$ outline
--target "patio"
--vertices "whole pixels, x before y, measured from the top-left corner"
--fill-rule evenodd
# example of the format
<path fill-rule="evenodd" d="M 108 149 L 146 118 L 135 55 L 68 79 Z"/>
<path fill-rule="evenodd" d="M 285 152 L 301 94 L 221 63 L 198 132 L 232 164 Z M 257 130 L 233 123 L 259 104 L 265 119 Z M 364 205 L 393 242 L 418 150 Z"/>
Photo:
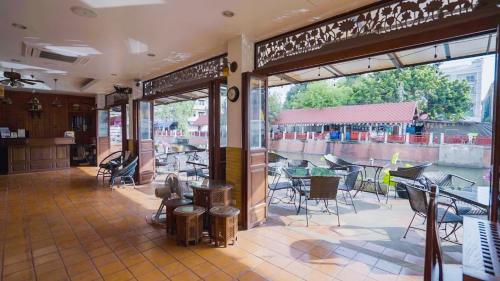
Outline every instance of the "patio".
<path fill-rule="evenodd" d="M 1 273 L 4 280 L 236 280 L 420 280 L 423 269 L 423 232 L 410 231 L 407 239 L 401 238 L 412 212 L 406 200 L 391 200 L 388 205 L 379 203 L 373 194 L 363 193 L 355 197 L 358 214 L 354 213 L 351 208 L 340 204 L 341 226 L 337 227 L 334 215 L 314 214 L 307 229 L 304 215 L 295 215 L 293 207 L 285 205 L 271 205 L 269 218 L 265 224 L 252 230 L 239 232 L 239 239 L 235 246 L 224 248 L 214 248 L 206 243 L 187 248 L 176 245 L 174 239 L 167 239 L 164 229 L 152 227 L 144 218 L 154 212 L 160 201 L 154 197 L 154 186 L 163 184 L 162 178 L 158 177 L 155 183 L 134 189 L 130 188 L 111 191 L 95 181 L 95 168 L 73 168 L 63 171 L 0 177 L 0 211 L 2 215 L 0 219 Z M 445 249 L 448 262 L 459 263 L 461 246 L 446 244 Z"/>

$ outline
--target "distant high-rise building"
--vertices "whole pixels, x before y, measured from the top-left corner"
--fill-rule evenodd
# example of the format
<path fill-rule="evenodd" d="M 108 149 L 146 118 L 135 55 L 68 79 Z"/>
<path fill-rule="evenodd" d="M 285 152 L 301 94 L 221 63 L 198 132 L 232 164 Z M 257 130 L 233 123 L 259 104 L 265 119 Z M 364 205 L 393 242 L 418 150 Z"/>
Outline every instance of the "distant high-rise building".
<path fill-rule="evenodd" d="M 439 69 L 452 80 L 466 80 L 470 87 L 470 94 L 472 105 L 470 109 L 465 118 L 465 120 L 471 121 L 475 121 L 480 122 L 482 118 L 481 111 L 481 94 L 482 74 L 483 58 L 473 60 L 470 64 L 459 65 L 455 65 L 451 67 L 444 66 Z"/>

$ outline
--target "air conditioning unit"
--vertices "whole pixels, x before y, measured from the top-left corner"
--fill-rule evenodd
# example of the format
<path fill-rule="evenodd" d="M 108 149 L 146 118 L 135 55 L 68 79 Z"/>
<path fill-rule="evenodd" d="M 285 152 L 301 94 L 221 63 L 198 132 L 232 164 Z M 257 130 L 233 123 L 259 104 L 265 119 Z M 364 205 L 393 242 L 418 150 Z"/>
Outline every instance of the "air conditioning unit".
<path fill-rule="evenodd" d="M 88 56 L 71 56 L 54 52 L 53 50 L 49 50 L 39 46 L 35 46 L 22 41 L 22 56 L 29 58 L 40 58 L 60 62 L 79 65 L 83 65 L 87 64 L 90 59 Z"/>

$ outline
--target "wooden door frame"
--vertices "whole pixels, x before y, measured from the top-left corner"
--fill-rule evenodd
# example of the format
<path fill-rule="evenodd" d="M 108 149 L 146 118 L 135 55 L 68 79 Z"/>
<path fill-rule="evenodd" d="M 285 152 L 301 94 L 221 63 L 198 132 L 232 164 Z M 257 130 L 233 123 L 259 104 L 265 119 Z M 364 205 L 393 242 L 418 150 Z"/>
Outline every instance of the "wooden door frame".
<path fill-rule="evenodd" d="M 242 200 L 241 221 L 243 229 L 249 229 L 258 225 L 251 222 L 248 212 L 250 210 L 249 206 L 250 194 L 250 180 L 249 176 L 250 172 L 250 158 L 249 156 L 251 152 L 265 152 L 266 171 L 265 184 L 267 190 L 267 155 L 269 142 L 268 133 L 268 107 L 267 101 L 268 95 L 268 83 L 267 76 L 256 73 L 246 72 L 242 74 L 242 89 L 241 93 L 242 105 L 242 172 L 241 170 L 242 178 L 241 186 L 242 190 Z M 250 130 L 249 119 L 249 105 L 250 91 L 249 93 L 250 86 L 249 82 L 252 77 L 256 77 L 265 80 L 266 97 L 265 110 L 266 114 L 265 115 L 265 148 L 255 149 L 250 149 L 249 134 Z M 267 191 L 266 192 L 265 196 L 266 214 L 267 218 Z"/>
<path fill-rule="evenodd" d="M 220 91 L 221 85 L 227 85 L 227 79 L 225 78 L 214 80 L 209 83 L 209 95 L 208 99 L 209 105 L 209 148 L 210 156 L 209 160 L 210 174 L 210 178 L 215 179 L 225 180 L 225 148 L 221 148 L 220 143 L 220 105 L 221 107 Z"/>
<path fill-rule="evenodd" d="M 152 101 L 140 99 L 133 100 L 133 110 L 134 116 L 133 120 L 134 126 L 134 151 L 138 158 L 138 166 L 136 170 L 136 179 L 139 184 L 145 184 L 149 183 L 154 179 L 155 175 L 155 166 L 154 153 L 155 155 L 154 146 L 154 105 Z M 139 116 L 140 112 L 140 102 L 149 102 L 151 105 L 150 116 L 152 125 L 151 132 L 151 138 L 153 154 L 153 164 L 151 179 L 148 178 L 144 179 L 140 172 L 141 166 L 141 151 L 142 145 L 141 147 L 140 128 Z"/>
<path fill-rule="evenodd" d="M 107 155 L 100 157 L 101 153 L 101 144 L 100 139 L 106 137 L 100 137 L 99 135 L 100 127 L 99 112 L 106 111 L 107 111 L 108 117 L 107 126 L 108 126 L 107 130 L 108 146 L 107 150 L 109 155 L 110 145 L 111 145 L 110 140 L 109 111 L 108 109 L 97 109 L 95 113 L 96 117 L 96 128 L 95 126 L 96 132 L 96 161 L 97 167 L 99 164 Z"/>
<path fill-rule="evenodd" d="M 499 204 L 500 196 L 499 198 L 500 178 L 500 106 L 497 105 L 500 100 L 498 91 L 500 90 L 500 41 L 499 35 L 500 33 L 500 25 L 497 25 L 497 46 L 496 55 L 494 88 L 492 100 L 493 106 L 492 115 L 493 113 L 492 124 L 493 132 L 492 163 L 491 174 L 492 178 L 491 185 L 491 194 L 490 202 L 489 219 L 494 222 L 498 222 L 500 220 L 499 215 Z"/>

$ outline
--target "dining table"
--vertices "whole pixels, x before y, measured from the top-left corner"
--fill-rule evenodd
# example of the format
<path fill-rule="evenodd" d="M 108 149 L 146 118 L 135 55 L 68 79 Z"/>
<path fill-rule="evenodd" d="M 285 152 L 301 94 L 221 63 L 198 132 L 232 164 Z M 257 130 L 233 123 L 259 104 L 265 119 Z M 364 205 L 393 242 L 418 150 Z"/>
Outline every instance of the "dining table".
<path fill-rule="evenodd" d="M 488 209 L 490 204 L 491 188 L 490 186 L 474 186 L 468 187 L 452 187 L 454 186 L 446 187 L 440 187 L 440 194 L 461 202 L 471 205 L 479 209 L 483 210 L 484 214 Z"/>
<path fill-rule="evenodd" d="M 388 168 L 395 169 L 396 165 L 392 165 L 390 161 L 382 160 L 374 160 L 371 159 L 367 160 L 363 160 L 355 162 L 354 165 L 357 165 L 363 167 L 362 177 L 360 186 L 357 190 L 353 197 L 354 197 L 361 191 L 365 191 L 366 186 L 369 184 L 373 184 L 378 201 L 380 202 L 379 193 L 383 195 L 383 192 L 380 181 L 381 181 L 381 175 L 384 168 Z M 367 169 L 371 169 L 375 172 L 373 178 L 367 176 Z M 388 191 L 386 195 L 388 196 Z"/>

